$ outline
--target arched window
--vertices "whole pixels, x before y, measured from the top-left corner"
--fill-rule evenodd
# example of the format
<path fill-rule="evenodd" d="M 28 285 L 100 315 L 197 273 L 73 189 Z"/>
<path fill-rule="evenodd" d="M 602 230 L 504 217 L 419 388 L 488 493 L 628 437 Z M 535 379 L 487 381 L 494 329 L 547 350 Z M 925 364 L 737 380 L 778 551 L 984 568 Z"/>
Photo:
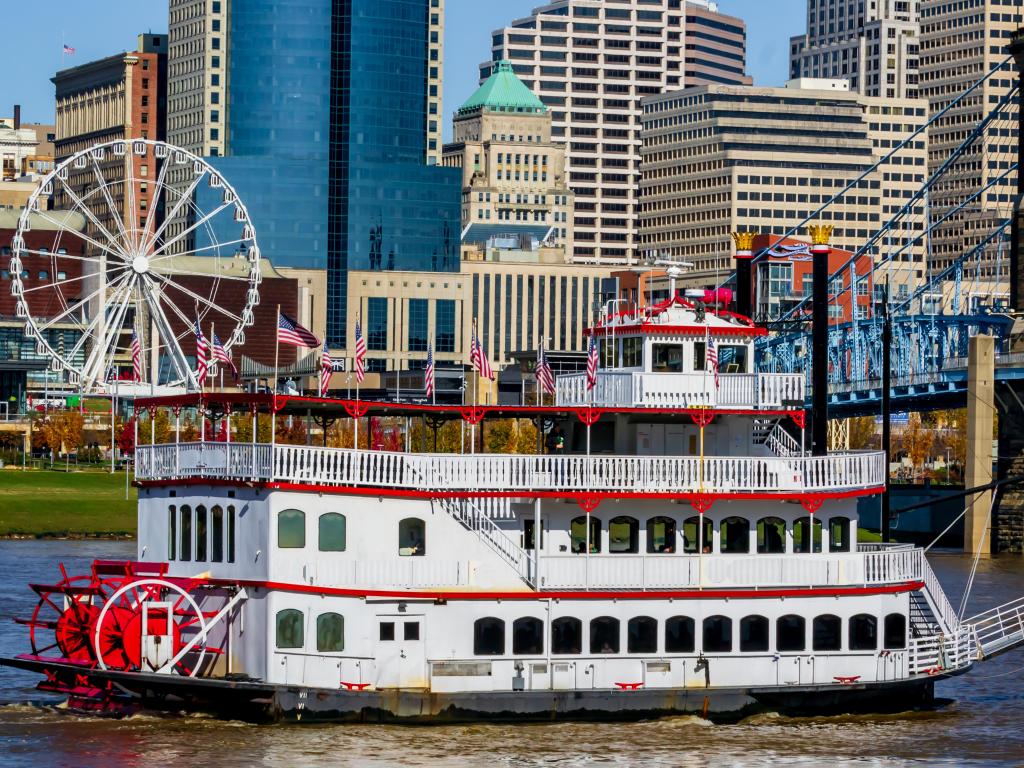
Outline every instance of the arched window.
<path fill-rule="evenodd" d="M 344 618 L 339 614 L 330 612 L 318 615 L 316 627 L 317 651 L 322 652 L 344 652 Z"/>
<path fill-rule="evenodd" d="M 695 554 L 702 552 L 709 553 L 713 550 L 713 532 L 711 520 L 701 516 L 693 516 L 683 522 L 684 553 Z M 703 526 L 699 523 L 703 518 Z M 703 531 L 701 536 L 701 527 Z"/>
<path fill-rule="evenodd" d="M 843 517 L 832 517 L 829 522 L 829 548 L 831 552 L 851 552 L 851 526 L 849 518 Z"/>
<path fill-rule="evenodd" d="M 224 514 L 223 509 L 220 505 L 216 505 L 211 508 L 211 527 L 210 531 L 211 557 L 211 562 L 223 562 L 224 556 Z"/>
<path fill-rule="evenodd" d="M 610 616 L 602 616 L 590 621 L 590 654 L 614 654 L 619 652 L 620 646 L 620 623 L 618 619 Z"/>
<path fill-rule="evenodd" d="M 627 653 L 643 653 L 652 654 L 657 652 L 657 620 L 651 617 L 643 616 L 630 619 L 627 626 Z"/>
<path fill-rule="evenodd" d="M 907 643 L 906 618 L 903 614 L 895 613 L 891 613 L 886 616 L 884 622 L 884 630 L 883 647 L 890 650 L 895 649 L 905 649 Z"/>
<path fill-rule="evenodd" d="M 176 506 L 170 505 L 168 509 L 168 560 L 175 560 L 177 539 L 177 511 Z"/>
<path fill-rule="evenodd" d="M 207 512 L 206 506 L 200 505 L 196 507 L 196 535 L 195 558 L 196 562 L 205 562 L 207 559 Z"/>
<path fill-rule="evenodd" d="M 813 641 L 812 646 L 814 651 L 836 651 L 841 650 L 841 621 L 838 616 L 825 614 L 814 618 L 812 626 Z"/>
<path fill-rule="evenodd" d="M 407 518 L 400 521 L 399 526 L 399 556 L 423 556 L 425 552 L 425 522 L 418 518 Z"/>
<path fill-rule="evenodd" d="M 612 519 L 608 524 L 609 538 L 609 553 L 635 553 L 639 551 L 639 521 L 635 518 L 627 516 L 619 516 Z"/>
<path fill-rule="evenodd" d="M 325 513 L 320 516 L 318 522 L 318 550 L 326 552 L 341 552 L 346 550 L 346 517 L 339 513 Z"/>
<path fill-rule="evenodd" d="M 695 651 L 695 623 L 693 618 L 685 616 L 673 616 L 666 620 L 665 627 L 665 652 L 670 653 L 691 653 Z"/>
<path fill-rule="evenodd" d="M 571 551 L 580 554 L 586 553 L 587 539 L 587 516 L 583 515 L 572 519 L 570 528 L 571 542 Z M 601 536 L 601 519 L 590 515 L 590 553 L 600 552 Z"/>
<path fill-rule="evenodd" d="M 236 522 L 236 517 L 234 504 L 227 507 L 227 562 L 231 563 L 235 563 Z"/>
<path fill-rule="evenodd" d="M 877 618 L 867 614 L 858 614 L 851 618 L 848 625 L 849 645 L 849 650 L 877 650 L 878 646 L 877 627 Z"/>
<path fill-rule="evenodd" d="M 278 548 L 303 548 L 305 544 L 305 513 L 295 509 L 282 510 L 278 516 Z"/>
<path fill-rule="evenodd" d="M 806 648 L 806 622 L 803 616 L 790 614 L 777 618 L 776 629 L 776 650 L 782 652 L 803 652 Z"/>
<path fill-rule="evenodd" d="M 301 611 L 294 609 L 285 609 L 278 612 L 276 616 L 276 647 L 280 649 L 300 649 L 304 646 L 303 631 L 303 615 Z"/>
<path fill-rule="evenodd" d="M 182 505 L 180 509 L 180 560 L 187 561 L 191 560 L 192 544 L 192 508 L 188 505 Z"/>
<path fill-rule="evenodd" d="M 732 620 L 726 616 L 716 615 L 704 619 L 703 626 L 703 652 L 709 653 L 732 652 Z"/>
<path fill-rule="evenodd" d="M 659 516 L 649 519 L 646 524 L 647 538 L 647 553 L 674 553 L 676 549 L 676 522 L 670 517 Z"/>
<path fill-rule="evenodd" d="M 808 516 L 798 519 L 794 525 L 794 553 L 820 553 L 822 549 L 822 525 L 819 519 Z"/>
<path fill-rule="evenodd" d="M 579 654 L 582 650 L 582 623 L 579 619 L 572 617 L 561 617 L 553 621 L 551 627 L 551 648 L 553 654 Z"/>
<path fill-rule="evenodd" d="M 525 617 L 514 620 L 513 625 L 513 654 L 538 655 L 544 653 L 543 640 L 543 622 L 540 618 Z"/>
<path fill-rule="evenodd" d="M 740 629 L 740 652 L 766 652 L 769 648 L 769 620 L 763 616 L 754 615 L 741 618 Z"/>
<path fill-rule="evenodd" d="M 749 553 L 750 526 L 748 520 L 741 517 L 730 517 L 723 520 L 720 525 L 720 552 L 730 554 Z"/>
<path fill-rule="evenodd" d="M 786 527 L 785 522 L 779 517 L 766 517 L 759 520 L 757 524 L 757 553 L 762 554 L 778 554 L 785 553 L 786 547 L 785 543 Z"/>
<path fill-rule="evenodd" d="M 474 655 L 503 655 L 505 651 L 505 621 L 492 617 L 486 617 L 474 621 Z"/>

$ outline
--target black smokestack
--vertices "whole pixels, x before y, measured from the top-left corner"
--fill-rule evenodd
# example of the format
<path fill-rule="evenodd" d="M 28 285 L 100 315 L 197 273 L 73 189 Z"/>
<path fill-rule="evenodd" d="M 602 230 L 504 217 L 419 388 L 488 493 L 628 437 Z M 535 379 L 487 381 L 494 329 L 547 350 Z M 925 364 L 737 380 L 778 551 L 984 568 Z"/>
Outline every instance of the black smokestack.
<path fill-rule="evenodd" d="M 21 125 L 21 108 L 19 104 L 14 104 L 14 115 L 13 119 L 14 125 L 14 129 L 16 130 L 20 129 Z"/>

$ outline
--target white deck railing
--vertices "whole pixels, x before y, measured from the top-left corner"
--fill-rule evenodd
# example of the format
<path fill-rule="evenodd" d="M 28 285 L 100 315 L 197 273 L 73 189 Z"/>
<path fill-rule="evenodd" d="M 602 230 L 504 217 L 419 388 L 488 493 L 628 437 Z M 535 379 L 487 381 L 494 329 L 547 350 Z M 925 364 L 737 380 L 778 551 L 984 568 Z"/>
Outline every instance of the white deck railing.
<path fill-rule="evenodd" d="M 803 374 L 720 374 L 717 387 L 713 373 L 666 373 L 603 371 L 598 373 L 596 386 L 592 392 L 588 392 L 586 374 L 559 375 L 556 381 L 556 403 L 560 406 L 576 407 L 591 404 L 601 407 L 636 407 L 669 408 L 704 407 L 745 408 L 779 407 L 788 402 L 803 402 L 805 394 L 804 378 Z"/>
<path fill-rule="evenodd" d="M 197 442 L 137 447 L 136 477 L 141 480 L 169 480 L 189 478 L 219 478 L 260 481 L 450 491 L 498 490 L 502 491 L 724 493 L 821 493 L 851 491 L 884 485 L 885 460 L 882 452 L 855 452 L 816 457 L 699 457 L 580 455 L 560 456 L 484 454 L 416 454 L 285 445 Z"/>

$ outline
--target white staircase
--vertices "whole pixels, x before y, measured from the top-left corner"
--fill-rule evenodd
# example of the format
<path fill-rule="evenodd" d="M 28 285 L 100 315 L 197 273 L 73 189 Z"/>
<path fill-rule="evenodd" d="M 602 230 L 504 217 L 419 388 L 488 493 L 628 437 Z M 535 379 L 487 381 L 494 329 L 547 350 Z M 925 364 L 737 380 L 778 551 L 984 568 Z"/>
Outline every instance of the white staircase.
<path fill-rule="evenodd" d="M 753 443 L 767 448 L 773 455 L 787 458 L 801 455 L 800 443 L 788 433 L 782 426 L 779 420 L 755 419 L 753 423 Z"/>
<path fill-rule="evenodd" d="M 473 499 L 463 498 L 441 498 L 436 501 L 446 512 L 474 534 L 513 567 L 518 575 L 531 587 L 535 587 L 535 578 L 533 572 L 533 560 L 527 552 L 516 544 L 496 525 L 488 514 Z"/>
<path fill-rule="evenodd" d="M 957 613 L 949 601 L 926 557 L 922 557 L 922 577 L 926 587 L 919 593 L 925 598 L 933 616 L 941 631 L 945 634 L 954 634 L 960 627 L 961 623 Z"/>
<path fill-rule="evenodd" d="M 963 624 L 973 632 L 978 653 L 981 658 L 990 657 L 1009 650 L 1024 643 L 1024 598 L 1020 598 L 965 620 Z"/>

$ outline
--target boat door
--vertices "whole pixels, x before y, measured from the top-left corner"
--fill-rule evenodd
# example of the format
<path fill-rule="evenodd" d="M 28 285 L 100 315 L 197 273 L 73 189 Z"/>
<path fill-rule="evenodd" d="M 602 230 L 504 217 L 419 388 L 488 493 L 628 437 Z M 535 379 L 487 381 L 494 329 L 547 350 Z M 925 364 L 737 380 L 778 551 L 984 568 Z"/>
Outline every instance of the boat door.
<path fill-rule="evenodd" d="M 421 614 L 386 614 L 377 616 L 378 628 L 378 640 L 375 657 L 376 665 L 376 688 L 407 688 L 424 689 L 429 688 L 424 640 L 425 616 Z"/>
<path fill-rule="evenodd" d="M 783 654 L 776 657 L 777 679 L 777 685 L 797 685 L 801 683 L 801 678 L 805 664 L 805 658 L 798 655 L 787 655 Z"/>
<path fill-rule="evenodd" d="M 171 618 L 174 612 L 173 604 L 168 602 L 142 601 L 141 606 L 142 619 L 141 629 L 143 668 L 147 671 L 157 671 L 172 660 L 174 649 L 174 623 Z"/>
<path fill-rule="evenodd" d="M 576 662 L 568 661 L 553 661 L 551 664 L 551 687 L 555 690 L 572 690 L 576 688 Z"/>

